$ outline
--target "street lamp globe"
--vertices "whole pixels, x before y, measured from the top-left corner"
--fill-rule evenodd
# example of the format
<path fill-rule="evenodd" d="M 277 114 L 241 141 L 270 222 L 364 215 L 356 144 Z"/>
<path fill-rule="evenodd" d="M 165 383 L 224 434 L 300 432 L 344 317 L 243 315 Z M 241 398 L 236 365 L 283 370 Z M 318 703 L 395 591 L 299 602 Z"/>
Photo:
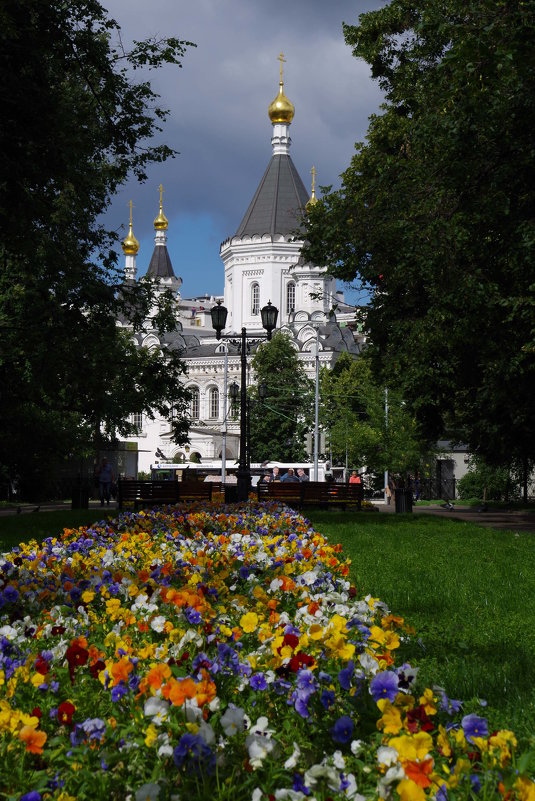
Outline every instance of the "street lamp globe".
<path fill-rule="evenodd" d="M 219 299 L 216 304 L 212 307 L 211 312 L 212 327 L 216 330 L 216 339 L 221 339 L 221 331 L 225 328 L 228 312 L 228 310 L 222 305 Z"/>
<path fill-rule="evenodd" d="M 267 339 L 271 340 L 272 332 L 276 327 L 278 315 L 278 309 L 271 304 L 271 300 L 267 302 L 269 303 L 261 309 L 261 316 L 262 324 L 267 333 Z"/>

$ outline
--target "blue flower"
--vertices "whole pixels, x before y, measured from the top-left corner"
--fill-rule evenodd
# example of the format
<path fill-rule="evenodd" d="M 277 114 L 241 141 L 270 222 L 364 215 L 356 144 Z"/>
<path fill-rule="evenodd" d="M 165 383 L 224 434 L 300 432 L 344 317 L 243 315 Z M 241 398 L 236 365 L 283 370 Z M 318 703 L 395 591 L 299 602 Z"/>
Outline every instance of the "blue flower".
<path fill-rule="evenodd" d="M 338 674 L 338 680 L 342 688 L 348 692 L 351 688 L 351 681 L 354 671 L 354 665 L 353 661 L 349 661 L 345 669 L 340 670 Z"/>
<path fill-rule="evenodd" d="M 341 716 L 335 723 L 331 731 L 333 740 L 338 743 L 345 744 L 349 742 L 352 738 L 354 725 L 350 717 L 346 716 Z"/>
<path fill-rule="evenodd" d="M 19 801 L 42 801 L 42 797 L 40 793 L 36 791 L 30 791 L 30 792 L 20 797 Z"/>
<path fill-rule="evenodd" d="M 266 679 L 263 673 L 256 673 L 251 677 L 250 681 L 250 685 L 254 690 L 259 691 L 265 691 L 268 687 Z"/>
<path fill-rule="evenodd" d="M 12 603 L 16 602 L 19 597 L 19 593 L 17 589 L 11 585 L 9 585 L 4 589 L 3 594 L 5 599 L 8 603 Z"/>
<path fill-rule="evenodd" d="M 210 774 L 215 768 L 215 756 L 201 736 L 189 734 L 183 735 L 173 752 L 173 760 L 176 766 L 180 769 L 184 764 L 188 770 L 193 770 L 198 772 L 201 768 L 207 770 Z"/>
<path fill-rule="evenodd" d="M 324 708 L 327 709 L 331 708 L 334 704 L 335 700 L 335 692 L 331 690 L 324 689 L 321 695 L 320 700 Z"/>
<path fill-rule="evenodd" d="M 464 734 L 467 740 L 472 743 L 474 737 L 487 737 L 488 733 L 488 725 L 486 719 L 480 717 L 475 714 L 470 714 L 463 717 L 461 723 Z"/>
<path fill-rule="evenodd" d="M 191 607 L 185 607 L 184 613 L 189 623 L 193 625 L 196 625 L 200 623 L 202 619 L 201 614 L 195 609 Z"/>
<path fill-rule="evenodd" d="M 370 683 L 370 692 L 377 703 L 381 699 L 386 698 L 393 703 L 398 693 L 398 677 L 394 672 L 388 671 L 377 673 Z"/>
<path fill-rule="evenodd" d="M 114 703 L 117 702 L 127 694 L 128 690 L 124 682 L 120 681 L 118 685 L 114 686 L 111 692 L 111 698 Z"/>

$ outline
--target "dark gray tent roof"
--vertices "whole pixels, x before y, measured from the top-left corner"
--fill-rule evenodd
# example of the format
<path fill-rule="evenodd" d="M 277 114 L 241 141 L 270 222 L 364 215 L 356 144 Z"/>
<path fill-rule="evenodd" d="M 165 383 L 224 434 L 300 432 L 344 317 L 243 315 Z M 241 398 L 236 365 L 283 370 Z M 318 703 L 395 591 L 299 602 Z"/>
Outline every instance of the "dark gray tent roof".
<path fill-rule="evenodd" d="M 279 154 L 272 157 L 250 204 L 236 233 L 238 237 L 268 234 L 272 236 L 276 234 L 288 235 L 300 228 L 300 217 L 306 206 L 309 196 L 305 187 L 290 156 L 286 154 Z"/>
<path fill-rule="evenodd" d="M 175 277 L 170 257 L 166 245 L 156 245 L 153 252 L 147 272 L 147 276 L 154 278 L 164 278 Z"/>

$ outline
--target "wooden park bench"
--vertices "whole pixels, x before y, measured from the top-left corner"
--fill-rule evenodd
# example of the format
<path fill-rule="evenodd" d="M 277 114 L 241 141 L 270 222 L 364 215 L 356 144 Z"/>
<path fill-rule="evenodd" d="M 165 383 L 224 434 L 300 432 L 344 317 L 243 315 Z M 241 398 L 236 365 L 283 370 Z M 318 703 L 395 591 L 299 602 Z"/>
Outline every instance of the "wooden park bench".
<path fill-rule="evenodd" d="M 118 505 L 121 510 L 125 503 L 133 503 L 135 509 L 144 506 L 155 506 L 202 500 L 212 500 L 212 484 L 195 481 L 182 482 L 165 480 L 161 481 L 118 479 Z"/>
<path fill-rule="evenodd" d="M 344 509 L 349 506 L 354 506 L 360 510 L 363 497 L 363 485 L 351 484 L 342 484 L 310 481 L 308 482 L 273 482 L 267 483 L 259 482 L 257 489 L 259 500 L 279 500 L 294 508 L 314 507 L 327 508 L 338 506 Z"/>

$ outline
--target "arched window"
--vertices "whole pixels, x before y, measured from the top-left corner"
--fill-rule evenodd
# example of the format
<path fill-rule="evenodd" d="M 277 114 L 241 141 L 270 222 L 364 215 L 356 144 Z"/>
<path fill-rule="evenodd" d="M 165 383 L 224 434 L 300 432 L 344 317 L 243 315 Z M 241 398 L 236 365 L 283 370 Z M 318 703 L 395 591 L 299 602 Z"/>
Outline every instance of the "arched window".
<path fill-rule="evenodd" d="M 251 287 L 251 313 L 254 317 L 260 313 L 260 292 L 258 283 L 254 283 Z"/>
<path fill-rule="evenodd" d="M 199 388 L 197 387 L 190 388 L 191 395 L 190 410 L 190 414 L 192 419 L 199 419 L 200 397 Z"/>
<path fill-rule="evenodd" d="M 292 281 L 287 284 L 286 299 L 286 310 L 288 314 L 295 312 L 295 304 L 296 290 L 295 283 Z"/>
<path fill-rule="evenodd" d="M 209 417 L 212 419 L 217 419 L 219 416 L 219 390 L 216 388 L 211 388 L 209 395 Z"/>

